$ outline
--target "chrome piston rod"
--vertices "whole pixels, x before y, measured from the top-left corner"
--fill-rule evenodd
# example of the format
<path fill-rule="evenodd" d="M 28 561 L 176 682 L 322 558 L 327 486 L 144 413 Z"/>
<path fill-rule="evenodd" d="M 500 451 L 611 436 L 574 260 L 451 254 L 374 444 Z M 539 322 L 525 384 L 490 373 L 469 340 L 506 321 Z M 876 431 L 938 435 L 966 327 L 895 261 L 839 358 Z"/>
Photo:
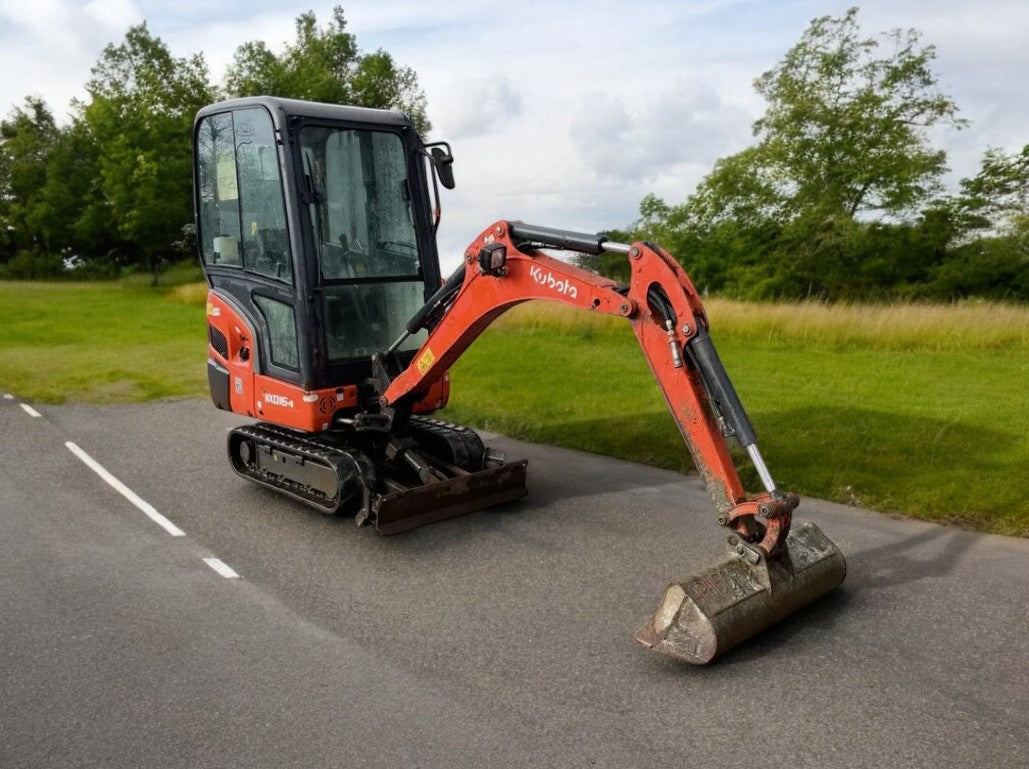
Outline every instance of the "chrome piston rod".
<path fill-rule="evenodd" d="M 756 443 L 753 443 L 745 447 L 766 491 L 770 494 L 775 495 L 777 491 L 776 485 L 767 466 L 764 461 Z"/>

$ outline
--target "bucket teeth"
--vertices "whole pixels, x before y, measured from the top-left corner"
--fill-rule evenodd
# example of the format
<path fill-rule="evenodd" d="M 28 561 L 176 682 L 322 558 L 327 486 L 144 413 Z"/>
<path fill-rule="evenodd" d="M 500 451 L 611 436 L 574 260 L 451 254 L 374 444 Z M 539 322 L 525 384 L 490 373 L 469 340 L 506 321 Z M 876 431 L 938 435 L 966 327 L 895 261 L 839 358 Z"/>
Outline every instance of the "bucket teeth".
<path fill-rule="evenodd" d="M 730 546 L 730 556 L 720 563 L 683 581 L 670 584 L 655 614 L 635 635 L 639 642 L 657 651 L 694 664 L 707 664 L 742 642 L 828 593 L 843 581 L 846 571 L 845 560 L 837 547 L 812 523 L 806 522 L 793 526 L 781 555 L 771 559 L 746 557 L 753 551 Z"/>

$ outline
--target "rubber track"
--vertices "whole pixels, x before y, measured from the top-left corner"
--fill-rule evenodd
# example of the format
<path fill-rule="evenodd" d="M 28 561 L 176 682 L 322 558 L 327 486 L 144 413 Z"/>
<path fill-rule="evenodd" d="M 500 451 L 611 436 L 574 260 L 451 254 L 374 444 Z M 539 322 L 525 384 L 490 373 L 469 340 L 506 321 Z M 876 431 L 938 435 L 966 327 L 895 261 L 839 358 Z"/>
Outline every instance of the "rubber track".
<path fill-rule="evenodd" d="M 241 435 L 272 448 L 303 458 L 305 462 L 314 462 L 335 471 L 337 481 L 337 494 L 330 499 L 321 491 L 296 481 L 262 472 L 255 467 L 240 465 L 230 448 L 230 462 L 237 474 L 286 494 L 327 514 L 339 514 L 347 503 L 359 502 L 355 509 L 367 503 L 370 485 L 374 485 L 374 469 L 371 462 L 362 452 L 352 451 L 266 423 L 236 427 L 230 434 L 230 442 L 233 436 Z"/>
<path fill-rule="evenodd" d="M 424 416 L 411 416 L 410 423 L 412 436 L 420 446 L 424 446 L 430 452 L 438 455 L 446 461 L 470 472 L 474 472 L 483 469 L 483 462 L 485 448 L 480 436 L 470 429 L 463 426 Z M 436 441 L 442 441 L 449 448 L 450 456 L 442 456 Z"/>
<path fill-rule="evenodd" d="M 256 442 L 328 468 L 336 473 L 338 492 L 330 499 L 321 491 L 292 479 L 262 471 L 255 466 L 243 466 L 229 450 L 230 463 L 237 474 L 285 494 L 329 515 L 373 509 L 371 502 L 377 495 L 377 481 L 375 465 L 366 453 L 357 448 L 338 445 L 317 436 L 330 435 L 343 441 L 344 435 L 337 433 L 302 434 L 268 423 L 259 423 L 235 428 L 230 434 L 230 443 L 233 436 L 243 436 Z M 483 469 L 485 449 L 481 439 L 475 432 L 463 426 L 424 416 L 412 416 L 410 422 L 411 436 L 429 453 L 470 473 Z"/>

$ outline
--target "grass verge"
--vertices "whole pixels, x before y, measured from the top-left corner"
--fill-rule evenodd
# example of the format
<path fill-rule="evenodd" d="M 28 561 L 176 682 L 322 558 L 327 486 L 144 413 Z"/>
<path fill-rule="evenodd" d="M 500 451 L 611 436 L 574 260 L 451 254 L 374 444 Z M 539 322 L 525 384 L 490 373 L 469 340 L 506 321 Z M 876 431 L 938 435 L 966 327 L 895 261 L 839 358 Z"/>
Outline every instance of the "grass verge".
<path fill-rule="evenodd" d="M 1029 536 L 1029 510 L 1020 481 L 1029 465 L 1029 309 L 1002 305 L 850 307 L 813 305 L 756 305 L 714 300 L 708 303 L 715 342 L 755 425 L 762 450 L 779 484 L 802 494 L 1001 533 Z M 485 334 L 456 365 L 452 374 L 455 395 L 449 418 L 530 440 L 568 446 L 677 469 L 690 466 L 681 439 L 627 324 L 611 318 L 581 315 L 539 303 L 516 308 Z M 760 487 L 752 470 L 742 467 L 749 488 Z"/>
<path fill-rule="evenodd" d="M 63 283 L 0 282 L 0 387 L 23 398 L 46 403 L 61 403 L 68 400 L 106 403 L 136 401 L 168 397 L 206 395 L 204 309 L 174 299 L 171 289 L 153 289 L 131 282 Z"/>
<path fill-rule="evenodd" d="M 990 304 L 885 306 L 761 305 L 712 300 L 708 304 L 715 341 L 757 429 L 762 450 L 779 484 L 798 493 L 1002 533 L 1029 537 L 1029 511 L 1020 482 L 1029 463 L 1029 308 Z M 677 469 L 690 466 L 683 443 L 626 322 L 534 302 L 507 313 L 473 345 L 453 369 L 454 397 L 444 417 L 529 440 L 568 446 Z M 190 283 L 155 290 L 132 283 L 0 283 L 0 388 L 32 402 L 125 402 L 167 397 L 206 396 L 204 286 Z M 746 465 L 742 470 L 749 489 L 759 485 Z"/>

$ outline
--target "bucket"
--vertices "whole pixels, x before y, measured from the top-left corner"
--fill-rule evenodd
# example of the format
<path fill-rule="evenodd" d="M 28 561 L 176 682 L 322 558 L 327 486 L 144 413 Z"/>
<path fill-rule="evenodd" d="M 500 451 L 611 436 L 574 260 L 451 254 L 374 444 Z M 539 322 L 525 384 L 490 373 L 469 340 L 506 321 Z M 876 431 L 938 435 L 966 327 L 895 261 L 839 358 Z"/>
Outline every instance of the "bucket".
<path fill-rule="evenodd" d="M 731 535 L 729 558 L 685 580 L 669 585 L 655 614 L 636 634 L 637 641 L 658 652 L 698 665 L 709 663 L 744 641 L 823 596 L 842 583 L 846 572 L 845 560 L 836 545 L 814 523 L 806 522 L 793 525 L 781 554 L 767 559 L 760 550 L 746 547 Z"/>

